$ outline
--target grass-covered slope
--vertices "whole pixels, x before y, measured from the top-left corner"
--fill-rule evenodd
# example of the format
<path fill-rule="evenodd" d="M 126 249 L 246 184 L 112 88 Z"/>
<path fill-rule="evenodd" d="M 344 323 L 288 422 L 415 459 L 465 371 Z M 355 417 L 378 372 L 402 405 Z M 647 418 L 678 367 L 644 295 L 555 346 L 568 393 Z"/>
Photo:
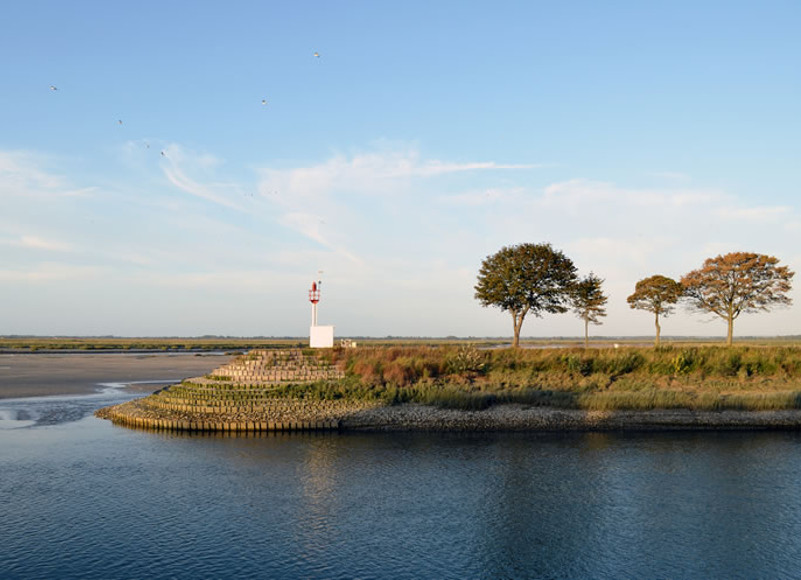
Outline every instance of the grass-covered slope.
<path fill-rule="evenodd" d="M 801 350 L 797 347 L 700 347 L 573 349 L 479 349 L 469 345 L 368 347 L 321 351 L 308 349 L 256 350 L 241 356 L 203 377 L 187 380 L 146 397 L 97 411 L 96 415 L 127 426 L 190 431 L 298 431 L 340 429 L 442 429 L 446 430 L 680 428 L 801 428 L 801 415 L 787 410 L 801 409 Z M 742 413 L 719 413 L 715 411 L 746 411 Z M 765 414 L 750 411 L 781 411 Z"/>
<path fill-rule="evenodd" d="M 310 385 L 290 385 L 283 389 L 283 395 L 307 398 L 348 398 L 378 400 L 388 404 L 415 402 L 459 409 L 482 409 L 498 403 L 520 403 L 530 405 L 595 410 L 677 409 L 684 408 L 699 410 L 768 410 L 801 408 L 801 347 L 723 347 L 711 346 L 654 348 L 550 349 L 497 349 L 481 350 L 468 345 L 433 347 L 372 347 L 353 349 L 338 349 L 322 354 L 345 372 L 345 379 L 337 382 L 321 382 Z"/>

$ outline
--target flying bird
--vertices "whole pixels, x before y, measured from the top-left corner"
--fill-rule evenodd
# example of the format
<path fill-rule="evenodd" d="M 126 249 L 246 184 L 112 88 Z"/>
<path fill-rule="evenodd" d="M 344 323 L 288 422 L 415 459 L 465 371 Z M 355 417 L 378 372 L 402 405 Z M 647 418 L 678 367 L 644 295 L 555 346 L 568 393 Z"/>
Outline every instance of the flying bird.
<path fill-rule="evenodd" d="M 320 58 L 320 54 L 317 52 L 315 52 L 313 56 L 317 58 Z"/>
<path fill-rule="evenodd" d="M 262 99 L 261 104 L 263 105 L 267 105 L 267 101 L 266 99 Z"/>
<path fill-rule="evenodd" d="M 123 124 L 123 121 L 122 120 L 118 120 L 118 124 L 121 125 Z"/>
<path fill-rule="evenodd" d="M 53 91 L 57 91 L 59 89 L 56 86 L 52 85 L 50 85 L 50 89 Z"/>

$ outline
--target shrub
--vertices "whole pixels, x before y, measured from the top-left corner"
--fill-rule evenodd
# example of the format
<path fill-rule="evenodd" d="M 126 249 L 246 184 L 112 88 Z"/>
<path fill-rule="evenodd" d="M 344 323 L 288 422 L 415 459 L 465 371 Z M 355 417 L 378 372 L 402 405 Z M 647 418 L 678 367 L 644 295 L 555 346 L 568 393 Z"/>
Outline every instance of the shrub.
<path fill-rule="evenodd" d="M 482 373 L 486 371 L 487 367 L 486 357 L 472 344 L 467 344 L 458 346 L 455 352 L 448 357 L 448 369 L 451 373 L 464 375 L 471 373 Z"/>
<path fill-rule="evenodd" d="M 737 376 L 739 372 L 742 360 L 741 353 L 734 351 L 727 354 L 719 364 L 718 373 L 728 376 Z"/>
<path fill-rule="evenodd" d="M 671 359 L 672 369 L 674 375 L 679 375 L 688 373 L 696 367 L 697 363 L 697 351 L 694 349 L 684 349 Z"/>
<path fill-rule="evenodd" d="M 643 366 L 645 360 L 642 354 L 636 351 L 626 351 L 613 358 L 609 366 L 608 370 L 611 374 L 616 375 L 630 374 Z"/>
<path fill-rule="evenodd" d="M 590 357 L 573 354 L 569 354 L 564 357 L 564 360 L 567 370 L 573 373 L 577 373 L 583 376 L 587 376 L 593 373 L 594 360 Z"/>

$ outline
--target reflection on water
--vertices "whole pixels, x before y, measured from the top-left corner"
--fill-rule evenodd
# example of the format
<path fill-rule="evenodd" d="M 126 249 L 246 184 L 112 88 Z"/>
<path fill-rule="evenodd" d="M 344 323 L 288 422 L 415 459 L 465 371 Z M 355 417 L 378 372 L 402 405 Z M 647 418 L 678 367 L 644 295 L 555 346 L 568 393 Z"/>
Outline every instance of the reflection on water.
<path fill-rule="evenodd" d="M 126 383 L 98 383 L 101 388 L 98 392 L 85 395 L 35 397 L 12 399 L 0 399 L 0 430 L 52 425 L 76 421 L 93 414 L 98 408 L 121 403 L 134 398 L 143 396 L 142 393 L 132 393 L 124 391 L 126 387 L 137 385 L 160 385 L 170 383 L 163 380 L 150 380 L 146 381 L 133 381 Z"/>
<path fill-rule="evenodd" d="M 18 413 L 14 422 L 36 421 L 27 428 L 0 431 L 0 501 L 4 505 L 0 526 L 0 567 L 4 578 L 567 578 L 794 578 L 801 563 L 801 437 L 798 433 L 548 434 L 183 434 L 127 430 L 84 414 L 79 420 L 48 425 L 40 420 L 50 408 L 54 415 L 67 416 L 100 403 L 77 398 L 9 408 L 32 409 L 41 414 L 27 420 Z"/>

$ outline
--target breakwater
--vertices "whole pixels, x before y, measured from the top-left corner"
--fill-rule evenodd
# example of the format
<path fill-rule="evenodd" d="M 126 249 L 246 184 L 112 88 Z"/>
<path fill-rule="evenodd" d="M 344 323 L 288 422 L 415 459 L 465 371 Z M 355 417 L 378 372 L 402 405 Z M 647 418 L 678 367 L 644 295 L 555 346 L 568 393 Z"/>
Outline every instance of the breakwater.
<path fill-rule="evenodd" d="M 196 431 L 252 432 L 320 431 L 341 429 L 344 417 L 363 411 L 379 404 L 375 402 L 335 400 L 314 400 L 281 395 L 281 387 L 320 381 L 335 381 L 344 377 L 342 372 L 314 354 L 298 349 L 282 350 L 254 350 L 215 370 L 203 377 L 196 377 L 168 387 L 146 397 L 98 410 L 95 415 L 124 426 L 161 430 Z"/>

